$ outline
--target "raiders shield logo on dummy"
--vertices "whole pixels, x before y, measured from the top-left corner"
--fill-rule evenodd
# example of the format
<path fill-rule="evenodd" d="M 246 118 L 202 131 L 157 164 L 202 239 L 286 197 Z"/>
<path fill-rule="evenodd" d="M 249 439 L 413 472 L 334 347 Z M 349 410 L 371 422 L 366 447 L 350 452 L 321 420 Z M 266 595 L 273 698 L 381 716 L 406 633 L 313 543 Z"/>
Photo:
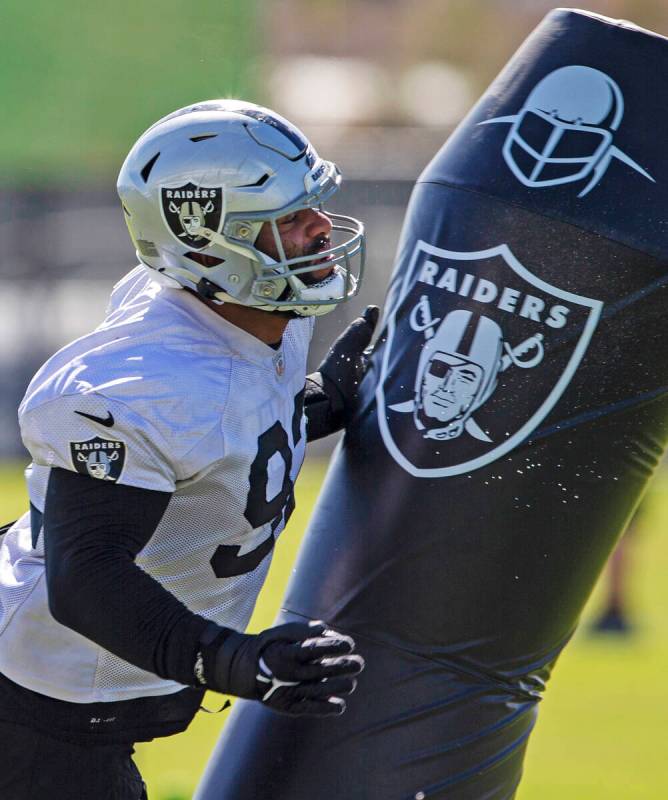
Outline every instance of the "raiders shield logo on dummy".
<path fill-rule="evenodd" d="M 70 442 L 70 453 L 73 466 L 80 474 L 106 481 L 117 482 L 122 472 L 125 460 L 126 447 L 124 442 L 95 437 L 85 441 Z"/>
<path fill-rule="evenodd" d="M 195 250 L 202 249 L 210 244 L 209 240 L 199 234 L 200 229 L 207 228 L 219 233 L 222 217 L 223 194 L 221 187 L 199 187 L 190 182 L 181 187 L 161 188 L 161 209 L 164 221 L 173 235 L 179 242 Z"/>
<path fill-rule="evenodd" d="M 379 427 L 386 447 L 398 464 L 416 477 L 444 477 L 474 470 L 504 455 L 522 442 L 546 416 L 568 385 L 585 352 L 598 321 L 602 303 L 552 286 L 534 275 L 516 259 L 506 244 L 487 250 L 467 253 L 445 250 L 419 240 L 398 297 L 387 319 L 388 336 L 377 393 Z M 401 341 L 404 354 L 400 359 L 393 358 L 393 341 Z M 403 368 L 392 371 L 389 365 L 399 360 Z M 406 381 L 406 369 L 415 376 L 412 385 Z M 405 341 L 411 341 L 411 360 L 405 350 Z M 424 438 L 434 443 L 427 448 Z"/>

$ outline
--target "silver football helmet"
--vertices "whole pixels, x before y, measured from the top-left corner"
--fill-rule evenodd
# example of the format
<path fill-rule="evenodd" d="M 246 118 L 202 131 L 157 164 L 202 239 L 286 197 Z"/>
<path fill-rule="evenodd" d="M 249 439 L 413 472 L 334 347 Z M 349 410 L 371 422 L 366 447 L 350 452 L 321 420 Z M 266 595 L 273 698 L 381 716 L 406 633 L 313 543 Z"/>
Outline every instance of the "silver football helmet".
<path fill-rule="evenodd" d="M 117 188 L 123 205 L 126 221 L 140 261 L 183 287 L 187 287 L 216 302 L 233 302 L 270 311 L 292 311 L 302 316 L 322 315 L 358 292 L 366 255 L 363 223 L 351 217 L 326 212 L 332 223 L 331 246 L 314 254 L 286 257 L 276 220 L 301 209 L 319 208 L 337 191 L 342 179 L 336 164 L 320 159 L 301 131 L 273 111 L 244 101 L 221 99 L 189 105 L 159 120 L 140 137 L 126 158 L 119 175 Z M 254 246 L 263 224 L 270 225 L 279 258 L 275 260 Z M 325 279 L 317 280 L 310 274 L 323 268 L 324 263 L 333 269 Z"/>

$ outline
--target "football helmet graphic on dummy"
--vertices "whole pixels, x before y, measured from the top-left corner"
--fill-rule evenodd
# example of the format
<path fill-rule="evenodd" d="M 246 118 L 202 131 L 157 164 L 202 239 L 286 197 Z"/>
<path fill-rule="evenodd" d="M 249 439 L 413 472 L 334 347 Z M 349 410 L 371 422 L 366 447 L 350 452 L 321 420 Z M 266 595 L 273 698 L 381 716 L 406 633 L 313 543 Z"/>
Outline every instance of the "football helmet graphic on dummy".
<path fill-rule="evenodd" d="M 230 302 L 272 311 L 290 311 L 303 316 L 323 315 L 357 293 L 364 267 L 365 244 L 363 223 L 351 217 L 325 212 L 332 223 L 331 239 L 323 250 L 289 257 L 282 244 L 276 220 L 309 207 L 318 210 L 338 190 L 342 176 L 334 163 L 321 159 L 299 129 L 273 111 L 241 100 L 218 99 L 187 106 L 159 120 L 142 135 L 130 151 L 120 171 L 117 185 L 129 230 L 141 263 L 159 272 L 169 283 L 188 288 L 215 302 Z M 264 223 L 271 227 L 278 258 L 272 258 L 254 245 Z M 324 280 L 311 274 L 323 270 L 323 264 L 333 268 Z"/>

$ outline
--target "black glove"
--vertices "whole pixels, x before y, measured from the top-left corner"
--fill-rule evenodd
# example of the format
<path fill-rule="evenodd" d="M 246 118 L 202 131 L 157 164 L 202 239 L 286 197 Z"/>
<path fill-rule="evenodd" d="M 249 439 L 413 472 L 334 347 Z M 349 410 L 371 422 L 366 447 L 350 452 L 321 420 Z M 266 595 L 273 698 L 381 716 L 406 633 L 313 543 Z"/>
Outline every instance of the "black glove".
<path fill-rule="evenodd" d="M 306 377 L 305 410 L 307 418 L 307 439 L 311 441 L 339 430 L 348 422 L 354 411 L 357 404 L 359 386 L 368 366 L 368 354 L 366 350 L 372 338 L 379 316 L 379 308 L 375 306 L 368 306 L 361 317 L 354 320 L 340 335 L 332 345 L 317 371 Z"/>
<path fill-rule="evenodd" d="M 328 629 L 320 622 L 290 623 L 273 628 L 256 635 L 241 634 L 212 625 L 205 629 L 200 641 L 201 646 L 194 672 L 199 682 L 214 690 L 248 699 L 257 699 L 276 711 L 292 715 L 310 715 L 321 716 L 342 714 L 346 707 L 345 696 L 353 692 L 356 685 L 355 677 L 365 667 L 362 656 L 352 654 L 354 643 L 351 638 Z"/>
<path fill-rule="evenodd" d="M 334 342 L 318 369 L 321 376 L 323 389 L 329 397 L 334 414 L 343 412 L 346 417 L 353 411 L 357 400 L 358 389 L 368 365 L 368 356 L 365 352 L 372 338 L 379 316 L 379 307 L 370 304 L 365 311 L 346 328 Z"/>

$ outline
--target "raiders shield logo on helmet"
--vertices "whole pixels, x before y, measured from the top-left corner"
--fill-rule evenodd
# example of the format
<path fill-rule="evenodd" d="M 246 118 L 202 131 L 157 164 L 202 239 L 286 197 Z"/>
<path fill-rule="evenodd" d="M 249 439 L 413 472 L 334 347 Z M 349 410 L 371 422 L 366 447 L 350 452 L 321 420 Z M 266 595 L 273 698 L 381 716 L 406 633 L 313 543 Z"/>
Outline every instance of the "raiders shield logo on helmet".
<path fill-rule="evenodd" d="M 599 319 L 602 303 L 549 285 L 524 267 L 505 244 L 484 251 L 460 252 L 441 249 L 419 241 L 387 321 L 388 336 L 377 389 L 378 419 L 384 444 L 397 463 L 415 477 L 444 477 L 472 471 L 501 457 L 529 437 L 562 395 L 580 364 Z"/>
<path fill-rule="evenodd" d="M 97 479 L 114 482 L 118 480 L 122 472 L 125 459 L 126 447 L 123 441 L 111 440 L 95 437 L 85 441 L 70 442 L 70 451 L 72 463 L 77 472 Z"/>
<path fill-rule="evenodd" d="M 207 228 L 219 233 L 222 217 L 223 192 L 221 187 L 201 187 L 190 182 L 180 187 L 161 187 L 161 210 L 164 221 L 175 239 L 180 243 L 194 250 L 202 249 L 209 245 L 209 241 L 199 233 L 202 228 Z"/>

